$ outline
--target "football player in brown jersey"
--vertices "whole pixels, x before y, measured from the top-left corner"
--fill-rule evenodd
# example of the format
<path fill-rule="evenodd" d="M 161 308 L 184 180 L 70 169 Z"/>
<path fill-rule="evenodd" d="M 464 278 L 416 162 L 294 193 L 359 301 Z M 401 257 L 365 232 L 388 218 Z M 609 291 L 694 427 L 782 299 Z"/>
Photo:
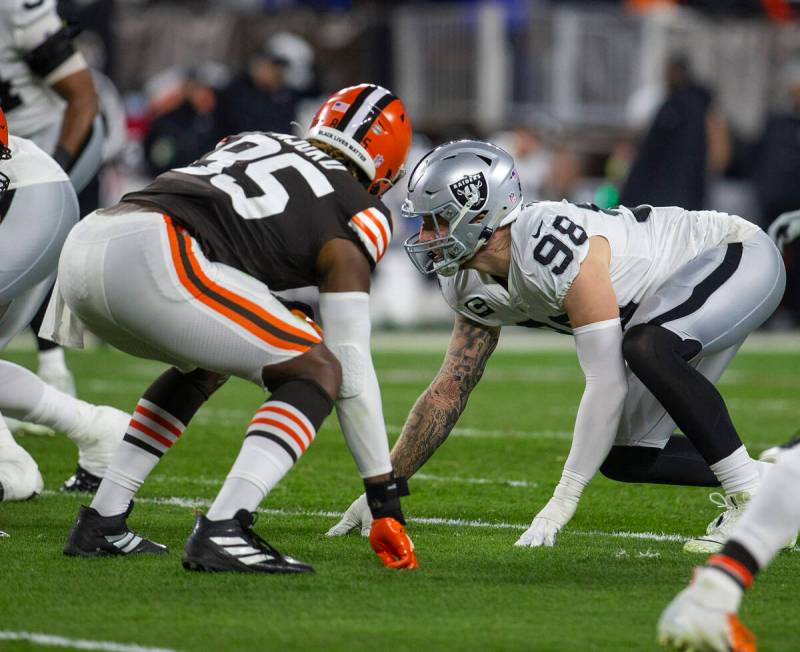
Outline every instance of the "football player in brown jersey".
<path fill-rule="evenodd" d="M 173 365 L 147 389 L 134 411 L 127 433 L 90 507 L 82 507 L 65 547 L 65 554 L 87 556 L 166 552 L 166 548 L 130 531 L 126 522 L 133 496 L 157 462 L 177 441 L 199 407 L 231 375 L 251 380 L 270 392 L 266 401 L 253 415 L 240 453 L 207 515 L 199 515 L 184 552 L 183 567 L 193 570 L 298 573 L 312 568 L 278 552 L 251 529 L 256 507 L 309 446 L 333 405 L 364 482 L 375 523 L 369 540 L 386 567 L 416 568 L 414 548 L 406 533 L 399 498 L 407 492 L 404 479 L 393 477 L 379 391 L 370 353 L 369 289 L 371 272 L 386 251 L 392 232 L 391 216 L 379 196 L 401 176 L 412 133 L 402 101 L 382 87 L 364 84 L 337 92 L 322 105 L 304 139 L 286 134 L 249 132 L 223 139 L 216 149 L 189 166 L 166 172 L 143 190 L 126 195 L 118 206 L 89 215 L 70 233 L 60 262 L 58 288 L 45 329 L 58 341 L 79 346 L 84 326 L 123 351 Z M 309 316 L 299 320 L 272 292 L 310 285 L 319 287 L 323 337 Z"/>

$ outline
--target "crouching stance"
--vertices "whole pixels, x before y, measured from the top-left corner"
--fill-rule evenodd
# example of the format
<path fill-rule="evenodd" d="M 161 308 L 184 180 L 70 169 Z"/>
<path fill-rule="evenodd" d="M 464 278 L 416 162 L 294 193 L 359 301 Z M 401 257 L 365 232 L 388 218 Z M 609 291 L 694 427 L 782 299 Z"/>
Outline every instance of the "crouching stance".
<path fill-rule="evenodd" d="M 419 271 L 438 274 L 444 297 L 457 314 L 451 343 L 441 370 L 413 408 L 391 456 L 397 470 L 410 476 L 429 458 L 455 425 L 497 342 L 502 325 L 545 327 L 574 336 L 577 355 L 586 380 L 575 422 L 571 449 L 554 494 L 516 544 L 522 546 L 551 546 L 575 512 L 582 493 L 597 471 L 619 481 L 722 487 L 725 494 L 712 495 L 725 510 L 704 535 L 685 544 L 688 552 L 719 551 L 731 526 L 759 486 L 761 463 L 750 458 L 714 385 L 748 334 L 770 315 L 782 296 L 786 276 L 780 255 L 765 233 L 744 219 L 723 213 L 643 206 L 603 211 L 594 206 L 550 201 L 522 205 L 519 181 L 510 155 L 486 142 L 460 141 L 437 147 L 420 162 L 411 175 L 403 215 L 422 219 L 421 231 L 407 240 L 406 249 Z M 329 534 L 341 534 L 369 519 L 361 501 L 355 502 Z M 672 434 L 677 425 L 686 437 Z"/>
<path fill-rule="evenodd" d="M 224 139 L 215 150 L 190 166 L 165 173 L 144 190 L 126 195 L 120 205 L 88 216 L 70 233 L 59 267 L 59 292 L 50 307 L 52 327 L 67 339 L 84 325 L 120 350 L 174 365 L 151 385 L 137 405 L 122 444 L 91 506 L 81 508 L 64 553 L 83 556 L 166 552 L 165 548 L 134 533 L 127 527 L 133 496 L 161 457 L 178 441 L 197 410 L 230 375 L 250 380 L 270 392 L 249 423 L 242 449 L 207 515 L 199 515 L 182 557 L 184 567 L 191 570 L 309 573 L 312 567 L 280 553 L 252 530 L 256 507 L 308 448 L 334 404 L 348 444 L 364 481 L 374 520 L 370 543 L 387 566 L 412 569 L 417 563 L 399 503 L 406 482 L 393 476 L 377 380 L 371 361 L 368 298 L 370 274 L 388 246 L 392 226 L 390 214 L 378 197 L 400 175 L 410 140 L 410 123 L 400 100 L 381 87 L 366 85 L 345 89 L 328 100 L 318 112 L 306 141 L 286 134 L 252 132 Z M 309 316 L 282 303 L 271 291 L 318 285 L 325 336 Z"/>
<path fill-rule="evenodd" d="M 4 114 L 0 109 L 0 351 L 27 326 L 54 282 L 59 254 L 69 231 L 78 220 L 78 201 L 68 178 L 55 161 L 29 140 L 9 135 Z M 96 488 L 123 434 L 128 418 L 126 414 L 112 407 L 91 405 L 54 388 L 26 369 L 7 361 L 0 361 L 0 408 L 2 416 L 20 419 L 63 432 L 79 447 L 78 472 L 64 484 L 64 489 L 90 491 Z M 0 417 L 0 501 L 25 500 L 41 492 L 43 483 L 37 464 L 24 448 L 16 444 L 4 420 Z"/>

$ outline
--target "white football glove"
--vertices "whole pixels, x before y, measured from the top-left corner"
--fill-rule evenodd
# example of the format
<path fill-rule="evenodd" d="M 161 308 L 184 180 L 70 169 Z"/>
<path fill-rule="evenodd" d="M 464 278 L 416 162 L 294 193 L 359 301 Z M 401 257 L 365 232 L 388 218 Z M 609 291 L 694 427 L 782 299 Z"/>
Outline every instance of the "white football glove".
<path fill-rule="evenodd" d="M 776 218 L 768 228 L 768 234 L 782 252 L 785 246 L 800 237 L 800 210 L 796 210 L 783 213 Z"/>
<path fill-rule="evenodd" d="M 557 534 L 569 521 L 574 514 L 586 482 L 576 474 L 565 470 L 553 496 L 533 520 L 530 526 L 520 537 L 514 545 L 524 547 L 554 546 Z"/>
<path fill-rule="evenodd" d="M 369 537 L 373 518 L 367 502 L 366 495 L 362 494 L 353 502 L 343 515 L 340 521 L 328 530 L 326 536 L 332 537 L 337 536 L 342 536 L 356 528 L 360 528 L 360 534 L 364 537 Z"/>

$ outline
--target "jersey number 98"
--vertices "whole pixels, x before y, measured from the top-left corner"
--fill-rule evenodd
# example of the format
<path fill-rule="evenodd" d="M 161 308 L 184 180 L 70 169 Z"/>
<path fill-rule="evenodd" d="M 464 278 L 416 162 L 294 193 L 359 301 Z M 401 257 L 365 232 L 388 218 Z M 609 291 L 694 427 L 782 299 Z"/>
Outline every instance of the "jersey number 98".
<path fill-rule="evenodd" d="M 533 255 L 536 261 L 547 266 L 554 262 L 557 256 L 562 254 L 557 263 L 552 269 L 553 274 L 560 275 L 567 269 L 574 257 L 572 249 L 560 239 L 551 234 L 545 234 L 534 248 Z M 567 216 L 558 215 L 552 224 L 557 231 L 566 235 L 573 244 L 578 246 L 584 243 L 588 237 L 586 231 L 580 226 L 571 221 Z"/>

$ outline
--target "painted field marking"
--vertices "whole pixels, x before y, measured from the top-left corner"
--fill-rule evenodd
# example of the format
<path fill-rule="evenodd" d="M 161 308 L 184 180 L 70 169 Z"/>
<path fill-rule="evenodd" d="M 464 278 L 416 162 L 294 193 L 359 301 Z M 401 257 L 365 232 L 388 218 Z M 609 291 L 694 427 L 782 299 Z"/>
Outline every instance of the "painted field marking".
<path fill-rule="evenodd" d="M 444 482 L 454 484 L 481 485 L 496 485 L 525 488 L 536 488 L 541 485 L 536 482 L 499 478 L 462 477 L 458 476 L 442 476 L 425 473 L 416 473 L 413 481 L 436 482 Z M 207 486 L 220 487 L 224 481 L 224 476 L 217 479 L 205 477 L 178 476 L 166 475 L 161 476 L 156 475 L 148 479 L 152 482 L 156 482 L 162 484 L 170 482 Z"/>
<path fill-rule="evenodd" d="M 526 530 L 530 524 L 486 521 L 478 519 L 457 519 L 437 517 L 408 517 L 408 522 L 429 525 L 440 525 L 450 527 L 459 527 L 506 530 Z M 584 537 L 599 537 L 617 539 L 629 539 L 665 542 L 682 542 L 688 540 L 685 536 L 668 533 L 590 530 L 586 531 L 569 529 L 566 533 Z M 213 501 L 209 499 L 176 497 L 161 497 L 159 498 L 136 498 L 136 503 L 171 506 L 191 509 L 208 508 Z M 257 512 L 269 515 L 283 517 L 305 517 L 340 518 L 343 512 L 319 510 L 290 510 L 270 508 L 258 508 Z M 42 496 L 66 496 L 60 492 L 47 490 L 42 492 Z"/>
<path fill-rule="evenodd" d="M 76 639 L 36 632 L 12 631 L 0 630 L 0 640 L 21 641 L 26 641 L 44 646 L 61 647 L 83 650 L 93 650 L 105 652 L 177 652 L 171 648 L 151 647 L 134 644 L 126 644 L 108 641 L 96 641 L 80 639 Z"/>

